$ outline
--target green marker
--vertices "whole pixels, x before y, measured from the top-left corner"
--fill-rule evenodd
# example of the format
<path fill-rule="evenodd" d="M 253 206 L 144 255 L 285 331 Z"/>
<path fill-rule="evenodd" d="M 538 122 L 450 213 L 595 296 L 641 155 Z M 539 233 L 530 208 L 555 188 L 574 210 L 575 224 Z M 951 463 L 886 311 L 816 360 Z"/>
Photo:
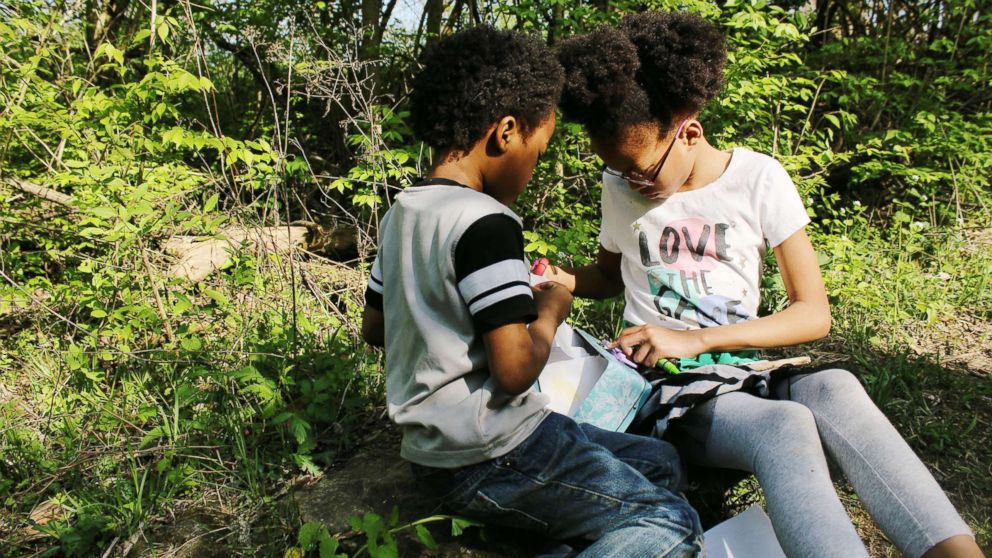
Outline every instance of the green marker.
<path fill-rule="evenodd" d="M 655 367 L 660 369 L 671 374 L 679 374 L 680 370 L 678 366 L 673 361 L 668 359 L 662 358 L 656 363 Z"/>

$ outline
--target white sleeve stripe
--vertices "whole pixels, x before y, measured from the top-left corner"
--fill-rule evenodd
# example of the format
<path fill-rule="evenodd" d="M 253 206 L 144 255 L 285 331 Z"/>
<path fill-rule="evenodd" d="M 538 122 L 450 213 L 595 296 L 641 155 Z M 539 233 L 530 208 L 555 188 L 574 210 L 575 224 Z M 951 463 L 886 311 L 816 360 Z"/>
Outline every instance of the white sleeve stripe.
<path fill-rule="evenodd" d="M 372 277 L 370 275 L 370 280 L 368 284 L 369 289 L 380 294 L 384 294 L 383 291 L 383 286 L 379 283 Z"/>
<path fill-rule="evenodd" d="M 382 272 L 378 255 L 373 262 L 369 278 L 369 288 L 378 293 L 383 294 L 383 289 Z"/>
<path fill-rule="evenodd" d="M 530 285 L 517 285 L 509 288 L 500 290 L 494 293 L 484 297 L 469 305 L 469 310 L 473 315 L 501 301 L 520 295 L 525 295 L 529 297 L 533 296 Z"/>
<path fill-rule="evenodd" d="M 487 266 L 470 274 L 458 283 L 458 288 L 464 300 L 471 301 L 483 293 L 507 284 L 521 281 L 525 283 L 529 281 L 529 274 L 522 260 L 516 259 L 508 259 Z"/>

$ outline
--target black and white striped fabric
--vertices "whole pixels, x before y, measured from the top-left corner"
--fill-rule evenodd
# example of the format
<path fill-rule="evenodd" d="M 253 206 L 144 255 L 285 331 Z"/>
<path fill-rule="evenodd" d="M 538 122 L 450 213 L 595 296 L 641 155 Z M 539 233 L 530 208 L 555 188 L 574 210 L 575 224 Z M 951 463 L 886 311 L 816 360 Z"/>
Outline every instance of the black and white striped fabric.
<path fill-rule="evenodd" d="M 510 216 L 503 214 L 491 214 L 481 218 L 468 227 L 456 244 L 454 259 L 455 274 L 458 290 L 467 306 L 477 333 L 483 333 L 508 323 L 521 321 L 527 323 L 533 321 L 537 316 L 527 268 L 523 258 L 523 238 L 521 225 Z M 381 265 L 378 256 L 373 263 L 365 296 L 366 304 L 380 311 L 383 309 L 383 282 Z"/>
<path fill-rule="evenodd" d="M 492 214 L 478 220 L 468 228 L 456 245 L 454 261 L 458 289 L 473 318 L 473 324 L 479 333 L 516 321 L 531 322 L 537 317 L 529 280 L 529 273 L 523 259 L 523 238 L 521 225 L 506 214 Z"/>
<path fill-rule="evenodd" d="M 660 371 L 649 372 L 646 376 L 653 388 L 651 395 L 635 417 L 631 431 L 646 433 L 659 437 L 663 435 L 671 422 L 683 416 L 696 405 L 723 394 L 738 391 L 742 391 L 766 398 L 772 393 L 774 384 L 786 378 L 810 371 L 803 368 L 788 366 L 765 371 L 753 371 L 745 365 L 739 367 L 727 365 L 715 364 L 681 372 L 675 375 Z"/>
<path fill-rule="evenodd" d="M 436 178 L 408 188 L 398 195 L 379 225 L 379 251 L 371 269 L 365 304 L 383 312 L 387 406 L 390 418 L 403 429 L 402 458 L 422 465 L 447 468 L 460 467 L 500 456 L 527 438 L 548 414 L 546 395 L 531 391 L 511 396 L 498 389 L 490 373 L 484 334 L 509 323 L 529 323 L 538 317 L 524 257 L 522 227 L 519 217 L 495 198 L 449 180 Z"/>
<path fill-rule="evenodd" d="M 377 256 L 373 263 L 369 278 L 368 285 L 365 294 L 365 300 L 367 305 L 381 312 L 383 311 L 383 285 L 381 265 Z"/>

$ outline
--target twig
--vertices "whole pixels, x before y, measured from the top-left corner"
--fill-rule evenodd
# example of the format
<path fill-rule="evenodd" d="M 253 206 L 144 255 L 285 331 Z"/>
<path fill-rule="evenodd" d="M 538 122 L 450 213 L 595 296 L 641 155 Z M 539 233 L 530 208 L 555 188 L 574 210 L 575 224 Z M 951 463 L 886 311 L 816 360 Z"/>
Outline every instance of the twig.
<path fill-rule="evenodd" d="M 142 241 L 139 238 L 138 243 L 139 250 L 141 254 L 144 267 L 150 281 L 155 301 L 166 332 L 166 335 L 172 348 L 176 346 L 176 339 L 159 292 L 158 282 L 147 256 L 147 252 L 144 249 Z"/>

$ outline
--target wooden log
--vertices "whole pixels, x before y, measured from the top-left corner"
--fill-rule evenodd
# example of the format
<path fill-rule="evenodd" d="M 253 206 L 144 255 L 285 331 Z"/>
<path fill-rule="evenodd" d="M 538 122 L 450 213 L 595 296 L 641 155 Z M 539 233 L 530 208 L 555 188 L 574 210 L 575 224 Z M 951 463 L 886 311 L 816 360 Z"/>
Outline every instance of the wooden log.
<path fill-rule="evenodd" d="M 251 250 L 257 253 L 287 252 L 295 248 L 303 248 L 306 242 L 307 228 L 300 226 L 290 227 L 265 227 L 255 228 L 233 227 L 223 230 L 219 237 L 201 240 L 194 236 L 176 236 L 168 240 L 162 247 L 164 252 L 177 258 L 168 271 L 169 276 L 188 279 L 194 283 L 201 281 L 215 271 L 229 263 L 234 252 L 244 249 Z"/>

